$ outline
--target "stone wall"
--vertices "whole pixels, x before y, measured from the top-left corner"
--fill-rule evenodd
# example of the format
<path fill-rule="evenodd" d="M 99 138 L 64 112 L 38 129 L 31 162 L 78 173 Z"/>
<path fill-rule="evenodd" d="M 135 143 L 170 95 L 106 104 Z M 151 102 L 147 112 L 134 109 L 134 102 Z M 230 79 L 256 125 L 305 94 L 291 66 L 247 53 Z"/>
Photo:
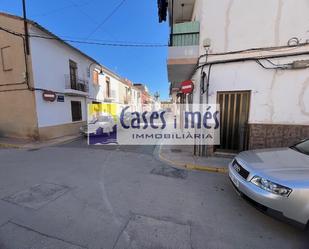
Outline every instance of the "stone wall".
<path fill-rule="evenodd" d="M 290 146 L 301 140 L 309 137 L 309 125 L 290 125 L 268 124 L 249 124 L 249 149 L 271 148 L 278 147 L 285 147 Z"/>

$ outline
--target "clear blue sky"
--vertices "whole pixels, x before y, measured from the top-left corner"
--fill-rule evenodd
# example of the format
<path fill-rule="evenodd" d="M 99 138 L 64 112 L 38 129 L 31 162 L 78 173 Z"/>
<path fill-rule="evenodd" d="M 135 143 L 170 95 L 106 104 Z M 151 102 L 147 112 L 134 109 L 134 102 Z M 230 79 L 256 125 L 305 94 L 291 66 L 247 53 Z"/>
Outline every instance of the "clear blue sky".
<path fill-rule="evenodd" d="M 28 18 L 37 22 L 55 34 L 63 38 L 73 38 L 84 39 L 88 37 L 122 0 L 51 0 L 47 1 L 39 0 L 26 0 Z M 134 82 L 145 83 L 149 88 L 151 92 L 159 91 L 162 99 L 168 99 L 168 86 L 166 66 L 167 47 L 154 48 L 108 47 L 81 44 L 83 45 L 72 44 L 91 56 L 120 75 L 129 79 Z M 158 24 L 157 9 L 157 0 L 126 0 L 114 15 L 99 29 L 88 40 L 119 41 L 166 44 L 168 39 L 168 28 L 166 23 L 162 24 Z M 22 13 L 22 0 L 0 0 L 0 11 L 21 15 Z"/>

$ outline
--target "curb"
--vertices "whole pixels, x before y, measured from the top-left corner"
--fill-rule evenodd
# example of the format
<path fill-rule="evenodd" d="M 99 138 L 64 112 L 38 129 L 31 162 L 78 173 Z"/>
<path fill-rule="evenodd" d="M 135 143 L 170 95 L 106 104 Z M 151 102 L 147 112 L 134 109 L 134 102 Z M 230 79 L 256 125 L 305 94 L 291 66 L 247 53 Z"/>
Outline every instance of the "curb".
<path fill-rule="evenodd" d="M 214 173 L 220 173 L 225 174 L 228 172 L 228 168 L 209 166 L 205 166 L 193 164 L 187 164 L 171 160 L 164 157 L 161 153 L 161 146 L 159 146 L 158 155 L 159 159 L 173 166 L 177 166 L 176 167 L 185 169 L 189 170 L 202 171 Z"/>
<path fill-rule="evenodd" d="M 12 144 L 0 143 L 0 148 L 7 148 L 20 149 L 24 147 L 22 146 Z"/>
<path fill-rule="evenodd" d="M 44 143 L 45 142 L 42 142 L 38 144 L 32 144 L 30 143 L 21 145 L 2 143 L 0 141 L 0 148 L 4 148 L 21 149 L 40 149 L 42 148 L 54 146 L 66 144 L 74 141 L 79 139 L 81 137 L 80 135 L 75 137 L 74 137 L 67 140 L 61 141 L 50 142 L 50 144 L 48 141 Z"/>

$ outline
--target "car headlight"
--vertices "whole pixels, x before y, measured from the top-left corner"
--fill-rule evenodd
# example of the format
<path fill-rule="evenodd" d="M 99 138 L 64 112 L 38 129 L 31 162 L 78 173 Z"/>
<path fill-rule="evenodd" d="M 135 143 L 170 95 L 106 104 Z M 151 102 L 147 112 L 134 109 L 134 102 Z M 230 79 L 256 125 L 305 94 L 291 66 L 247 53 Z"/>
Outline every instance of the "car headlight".
<path fill-rule="evenodd" d="M 252 183 L 261 188 L 265 190 L 274 194 L 286 197 L 288 197 L 292 191 L 292 189 L 270 181 L 264 178 L 257 176 L 256 176 L 252 178 L 251 183 Z"/>

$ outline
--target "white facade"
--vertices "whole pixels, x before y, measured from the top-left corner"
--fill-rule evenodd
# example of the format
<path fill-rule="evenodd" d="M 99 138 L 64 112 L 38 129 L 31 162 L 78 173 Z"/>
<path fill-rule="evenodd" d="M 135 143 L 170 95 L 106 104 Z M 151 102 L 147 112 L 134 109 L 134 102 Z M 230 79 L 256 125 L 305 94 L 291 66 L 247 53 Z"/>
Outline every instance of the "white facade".
<path fill-rule="evenodd" d="M 309 31 L 308 27 L 309 21 L 309 2 L 305 0 L 294 1 L 290 0 L 251 0 L 247 1 L 237 0 L 216 1 L 212 0 L 197 0 L 191 20 L 200 20 L 200 55 L 205 54 L 203 43 L 204 39 L 210 39 L 210 44 L 208 62 L 220 60 L 259 56 L 260 52 L 234 54 L 233 58 L 229 55 L 211 56 L 211 54 L 255 48 L 262 48 L 280 46 L 286 46 L 290 38 L 297 37 L 301 43 L 308 42 L 308 47 L 279 49 L 268 52 L 274 55 L 295 52 L 309 52 Z M 309 69 L 293 70 L 266 70 L 255 62 L 248 61 L 237 63 L 219 64 L 212 66 L 209 84 L 209 99 L 210 103 L 216 103 L 216 92 L 221 91 L 228 91 L 251 90 L 251 103 L 249 117 L 249 123 L 291 124 L 309 125 Z M 309 60 L 309 55 L 271 59 L 276 64 L 284 64 L 299 60 Z M 200 69 L 194 76 L 196 84 L 194 95 L 194 102 L 199 102 L 199 91 Z M 273 66 L 262 60 L 267 67 Z M 208 66 L 203 69 L 207 74 Z"/>
<path fill-rule="evenodd" d="M 204 55 L 205 51 L 201 42 L 208 37 L 211 41 L 211 53 L 233 51 L 251 48 L 278 46 L 287 45 L 288 40 L 294 37 L 299 38 L 301 42 L 309 41 L 309 31 L 308 27 L 309 19 L 308 11 L 309 9 L 309 2 L 305 0 L 222 0 L 218 1 L 214 0 L 196 0 L 192 20 L 196 20 L 200 21 L 201 28 L 200 33 L 200 53 Z"/>
<path fill-rule="evenodd" d="M 118 88 L 120 83 L 121 83 L 120 79 L 113 74 L 108 71 L 103 69 L 103 75 L 99 75 L 99 84 L 92 84 L 90 87 L 90 101 L 95 101 L 103 103 L 119 103 L 119 93 Z M 107 79 L 109 79 L 110 89 L 110 97 L 107 96 Z"/>
<path fill-rule="evenodd" d="M 169 77 L 172 83 L 172 91 L 174 102 L 180 82 L 191 78 L 194 84 L 194 90 L 192 94 L 192 101 L 196 104 L 200 103 L 219 104 L 225 97 L 230 104 L 220 108 L 226 108 L 221 117 L 221 142 L 228 150 L 286 146 L 309 136 L 309 2 L 304 0 L 192 0 L 174 1 L 174 7 L 169 0 L 169 7 L 171 28 L 182 25 L 183 30 L 182 39 L 187 39 L 191 23 L 199 23 L 198 55 L 195 56 L 196 62 L 188 54 L 179 52 L 175 55 L 170 52 L 168 60 Z M 237 115 L 238 109 L 236 97 L 242 93 L 248 94 L 248 112 Z M 190 44 L 172 44 L 168 51 L 187 51 Z M 303 63 L 301 68 L 294 67 L 295 63 Z M 236 129 L 238 117 L 242 126 Z M 179 33 L 173 34 L 174 39 L 179 39 Z M 188 95 L 182 97 L 182 101 L 189 100 Z M 233 115 L 234 120 L 229 118 Z M 189 69 L 191 73 L 185 72 Z"/>
<path fill-rule="evenodd" d="M 58 95 L 64 96 L 64 102 L 59 102 L 56 100 L 53 102 L 48 102 L 42 99 L 42 91 L 35 91 L 36 105 L 37 109 L 38 125 L 39 128 L 72 123 L 71 101 L 80 101 L 82 109 L 82 121 L 87 121 L 87 109 L 86 105 L 89 94 L 84 92 L 79 92 L 74 96 L 67 91 L 66 86 L 66 79 L 69 75 L 69 61 L 71 60 L 77 63 L 77 71 L 78 77 L 88 82 L 90 88 L 92 85 L 92 78 L 88 76 L 88 71 L 90 64 L 94 62 L 83 55 L 65 44 L 57 40 L 45 39 L 30 37 L 30 46 L 32 62 L 32 67 L 34 82 L 34 87 L 40 89 L 46 89 L 54 92 Z M 46 36 L 46 33 L 32 26 L 31 27 L 30 32 L 39 35 Z"/>
<path fill-rule="evenodd" d="M 133 87 L 131 87 L 131 99 L 132 111 L 141 111 L 142 109 L 142 100 L 141 93 L 137 88 Z"/>

